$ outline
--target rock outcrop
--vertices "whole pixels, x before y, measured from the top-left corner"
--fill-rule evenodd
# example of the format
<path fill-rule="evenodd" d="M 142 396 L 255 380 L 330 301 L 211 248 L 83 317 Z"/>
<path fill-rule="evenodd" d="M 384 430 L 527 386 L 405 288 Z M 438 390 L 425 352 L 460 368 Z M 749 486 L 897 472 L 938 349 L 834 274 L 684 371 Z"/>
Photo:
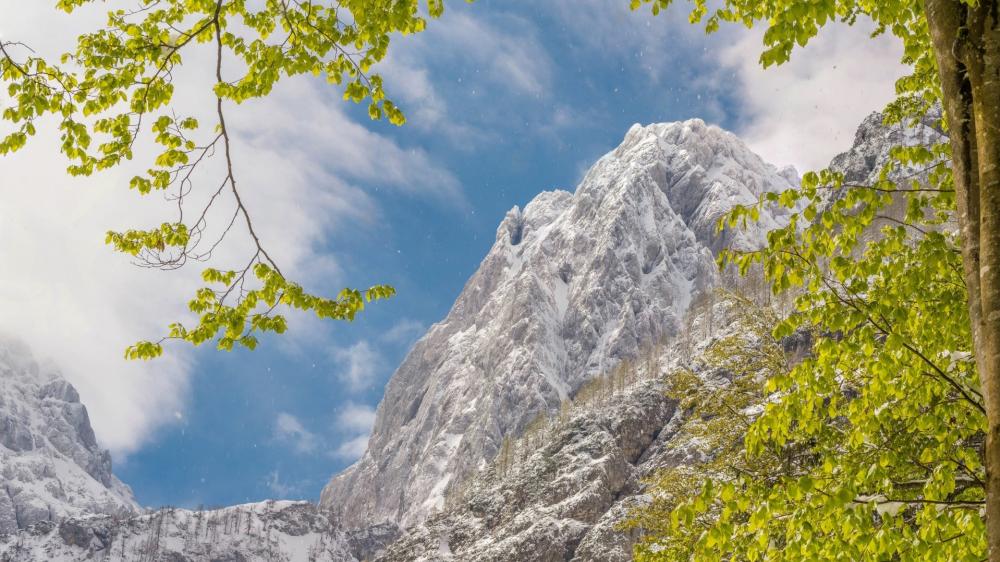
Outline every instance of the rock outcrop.
<path fill-rule="evenodd" d="M 0 342 L 0 484 L 0 535 L 8 535 L 42 522 L 57 522 L 65 518 L 96 514 L 123 515 L 139 511 L 130 489 L 112 474 L 110 454 L 98 445 L 87 411 L 74 387 L 54 370 L 41 367 L 24 345 L 3 338 Z"/>
<path fill-rule="evenodd" d="M 660 383 L 649 379 L 607 399 L 604 403 L 577 409 L 562 420 L 556 420 L 543 433 L 519 442 L 509 467 L 492 466 L 472 479 L 443 512 L 432 515 L 394 544 L 378 560 L 382 562 L 400 562 L 450 560 L 503 562 L 509 560 L 548 562 L 579 560 L 608 562 L 630 559 L 631 538 L 614 527 L 619 519 L 608 515 L 610 511 L 627 512 L 622 501 L 638 491 L 641 479 L 651 468 L 650 459 L 658 460 L 654 453 L 671 439 L 670 420 L 676 416 L 675 403 L 665 397 Z"/>

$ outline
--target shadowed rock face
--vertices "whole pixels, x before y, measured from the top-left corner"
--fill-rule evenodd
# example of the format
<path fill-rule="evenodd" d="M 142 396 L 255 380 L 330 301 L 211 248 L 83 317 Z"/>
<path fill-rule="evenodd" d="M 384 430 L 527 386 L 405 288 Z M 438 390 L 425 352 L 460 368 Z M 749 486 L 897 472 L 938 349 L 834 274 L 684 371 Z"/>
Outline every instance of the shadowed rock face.
<path fill-rule="evenodd" d="M 0 535 L 13 533 L 43 521 L 57 521 L 67 517 L 99 513 L 126 513 L 139 510 L 130 489 L 112 475 L 110 453 L 98 446 L 85 405 L 81 404 L 77 391 L 57 373 L 40 367 L 22 344 L 0 338 L 0 478 L 4 487 L 0 492 Z"/>
<path fill-rule="evenodd" d="M 785 190 L 796 180 L 795 173 L 766 164 L 733 135 L 698 120 L 631 128 L 620 147 L 598 160 L 574 192 L 542 192 L 523 209 L 513 208 L 497 229 L 496 242 L 447 315 L 417 343 L 389 382 L 366 453 L 357 463 L 328 483 L 320 503 L 347 526 L 362 526 L 386 520 L 409 527 L 441 507 L 445 490 L 465 480 L 495 456 L 504 435 L 519 433 L 539 412 L 554 410 L 584 382 L 627 357 L 635 357 L 642 345 L 674 334 L 695 292 L 716 283 L 714 252 L 724 244 L 745 248 L 761 245 L 766 231 L 783 222 L 784 217 L 767 215 L 749 232 L 715 234 L 716 220 L 735 204 L 755 202 L 762 192 Z"/>

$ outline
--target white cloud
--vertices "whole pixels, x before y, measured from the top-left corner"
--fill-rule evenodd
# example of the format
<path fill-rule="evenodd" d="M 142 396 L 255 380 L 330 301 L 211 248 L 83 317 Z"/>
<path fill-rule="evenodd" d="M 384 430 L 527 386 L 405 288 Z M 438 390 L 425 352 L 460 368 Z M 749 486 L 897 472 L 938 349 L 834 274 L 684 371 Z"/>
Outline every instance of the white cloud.
<path fill-rule="evenodd" d="M 536 28 L 532 23 L 513 16 L 488 20 L 481 16 L 454 9 L 447 11 L 441 22 L 434 22 L 423 39 L 428 49 L 427 55 L 446 58 L 459 57 L 488 77 L 496 85 L 520 94 L 543 95 L 547 93 L 552 79 L 552 63 L 546 51 L 534 33 Z"/>
<path fill-rule="evenodd" d="M 335 456 L 344 459 L 351 461 L 358 459 L 363 455 L 367 447 L 369 435 L 359 435 L 340 444 L 335 451 Z"/>
<path fill-rule="evenodd" d="M 186 317 L 184 304 L 198 285 L 199 264 L 171 273 L 136 268 L 102 244 L 106 230 L 155 224 L 171 218 L 172 205 L 157 193 L 142 199 L 127 189 L 130 170 L 124 168 L 83 179 L 68 177 L 51 122 L 25 149 L 0 161 L 0 261 L 4 269 L 0 279 L 0 331 L 11 332 L 26 342 L 40 359 L 51 358 L 79 390 L 101 442 L 119 457 L 142 446 L 158 429 L 183 417 L 194 357 L 184 345 L 168 345 L 165 357 L 147 363 L 125 362 L 121 355 L 128 344 L 162 334 L 168 323 Z M 422 150 L 405 147 L 350 120 L 343 111 L 343 100 L 306 79 L 280 85 L 269 100 L 230 107 L 238 180 L 259 234 L 286 274 L 302 282 L 339 282 L 340 272 L 336 258 L 326 253 L 327 240 L 342 228 L 377 224 L 380 210 L 372 197 L 353 182 L 376 183 L 379 187 L 460 207 L 465 203 L 457 180 Z M 107 6 L 95 4 L 69 17 L 46 4 L 0 0 L 0 30 L 7 39 L 25 40 L 41 54 L 50 56 L 66 50 L 76 33 L 103 21 Z M 245 231 L 240 224 L 213 258 L 213 267 L 235 267 L 247 260 Z M 212 101 L 179 87 L 177 101 L 212 110 Z M 178 71 L 178 84 L 205 84 L 193 68 Z M 224 225 L 232 208 L 232 200 L 222 202 L 212 224 Z M 363 370 L 354 370 L 352 380 L 362 380 Z M 186 61 L 197 65 L 199 55 L 195 53 Z M 134 164 L 143 165 L 141 150 Z"/>
<path fill-rule="evenodd" d="M 256 159 L 246 158 L 243 164 L 253 169 L 270 170 L 274 177 L 272 185 L 283 185 L 287 173 L 303 174 L 302 170 L 310 171 L 325 180 L 331 177 L 364 182 L 388 188 L 412 196 L 430 197 L 448 205 L 464 207 L 466 202 L 458 181 L 451 173 L 433 162 L 426 152 L 418 148 L 404 147 L 352 120 L 344 112 L 344 103 L 338 97 L 330 95 L 329 87 L 319 81 L 296 80 L 279 86 L 266 100 L 257 100 L 243 106 L 233 127 L 255 148 L 273 154 L 276 158 L 273 166 L 262 166 Z M 334 203 L 340 212 L 373 220 L 370 201 L 355 188 L 349 193 L 338 193 Z M 260 198 L 270 197 L 266 190 Z M 311 212 L 308 207 L 301 211 Z"/>
<path fill-rule="evenodd" d="M 730 47 L 718 53 L 719 63 L 734 71 L 741 105 L 736 111 L 748 121 L 738 132 L 764 159 L 778 165 L 793 164 L 801 170 L 824 168 L 835 155 L 850 147 L 857 127 L 868 114 L 881 109 L 894 98 L 894 80 L 906 73 L 899 60 L 903 50 L 898 40 L 887 36 L 870 39 L 871 25 L 860 22 L 851 27 L 842 24 L 830 25 L 806 47 L 793 52 L 792 60 L 778 67 L 764 69 L 758 63 L 762 32 L 743 33 Z"/>
<path fill-rule="evenodd" d="M 370 387 L 378 375 L 383 365 L 382 357 L 365 341 L 360 341 L 348 347 L 332 349 L 331 358 L 337 363 L 337 375 L 340 380 L 347 384 L 349 391 L 356 392 Z"/>
<path fill-rule="evenodd" d="M 152 363 L 126 362 L 122 356 L 123 350 L 137 339 L 158 335 L 178 310 L 193 287 L 191 276 L 181 272 L 169 274 L 137 269 L 102 245 L 104 232 L 127 215 L 139 225 L 150 217 L 149 207 L 136 206 L 123 187 L 120 173 L 80 181 L 68 179 L 59 160 L 53 163 L 54 138 L 40 138 L 23 152 L 4 158 L 0 167 L 0 185 L 5 186 L 0 204 L 0 261 L 5 269 L 0 277 L 0 328 L 26 342 L 40 359 L 52 359 L 81 393 L 102 444 L 119 453 L 133 450 L 158 427 L 176 419 L 175 413 L 183 411 L 191 362 L 188 351 L 175 352 Z"/>
<path fill-rule="evenodd" d="M 315 452 L 319 444 L 319 439 L 315 434 L 307 430 L 297 418 L 289 413 L 281 412 L 276 418 L 274 435 L 278 439 L 289 442 L 296 451 L 301 454 L 306 454 Z"/>
<path fill-rule="evenodd" d="M 326 455 L 336 459 L 353 461 L 363 453 L 376 419 L 376 412 L 371 406 L 348 401 L 338 407 L 332 431 L 339 435 L 338 444 L 331 450 L 327 450 Z M 287 443 L 299 454 L 311 454 L 327 448 L 326 444 L 328 440 L 307 429 L 301 421 L 292 414 L 281 412 L 276 418 L 274 432 L 275 439 Z"/>
<path fill-rule="evenodd" d="M 281 480 L 279 470 L 275 470 L 269 473 L 265 482 L 268 488 L 274 495 L 278 499 L 285 499 L 298 493 L 300 487 L 294 484 L 290 484 Z"/>
<path fill-rule="evenodd" d="M 367 446 L 369 436 L 373 428 L 376 417 L 375 411 L 371 406 L 350 402 L 341 407 L 336 420 L 336 428 L 345 438 L 333 452 L 331 456 L 351 461 L 355 460 L 363 454 Z"/>
<path fill-rule="evenodd" d="M 387 331 L 382 335 L 382 339 L 388 342 L 403 346 L 409 346 L 427 331 L 426 325 L 422 322 L 408 318 L 403 318 L 398 321 Z"/>
<path fill-rule="evenodd" d="M 340 411 L 337 416 L 337 426 L 340 430 L 352 433 L 362 433 L 366 436 L 369 434 L 374 424 L 376 415 L 374 409 L 367 405 L 350 402 L 341 407 Z"/>

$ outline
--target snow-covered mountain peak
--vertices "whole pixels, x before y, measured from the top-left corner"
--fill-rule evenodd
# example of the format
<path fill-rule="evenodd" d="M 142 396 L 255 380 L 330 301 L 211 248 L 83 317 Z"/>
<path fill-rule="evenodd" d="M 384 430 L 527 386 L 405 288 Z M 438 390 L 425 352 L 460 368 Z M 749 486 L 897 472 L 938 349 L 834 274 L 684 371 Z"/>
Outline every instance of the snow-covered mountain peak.
<path fill-rule="evenodd" d="M 636 187 L 632 182 L 618 182 L 619 192 L 597 192 L 604 185 L 616 185 L 609 178 L 620 178 L 639 173 L 648 174 L 663 192 L 672 208 L 704 245 L 716 251 L 724 245 L 746 248 L 754 246 L 762 239 L 762 231 L 770 230 L 782 222 L 783 216 L 765 217 L 759 229 L 748 233 L 727 233 L 720 238 L 716 233 L 716 223 L 721 216 L 735 205 L 754 204 L 764 192 L 784 190 L 798 185 L 798 175 L 793 167 L 777 168 L 757 155 L 736 135 L 696 118 L 679 122 L 651 124 L 646 126 L 633 125 L 620 146 L 600 160 L 588 173 L 581 185 L 599 200 L 609 197 L 631 197 L 627 189 Z"/>
<path fill-rule="evenodd" d="M 499 225 L 495 242 L 443 321 L 433 326 L 411 351 L 388 384 L 365 455 L 353 466 L 330 481 L 320 502 L 348 526 L 388 521 L 409 527 L 442 507 L 445 491 L 465 480 L 496 454 L 504 437 L 518 434 L 538 413 L 555 410 L 587 380 L 609 370 L 623 358 L 635 357 L 643 346 L 674 334 L 694 295 L 717 282 L 714 253 L 724 244 L 755 248 L 763 243 L 766 230 L 782 222 L 784 217 L 765 215 L 760 226 L 736 235 L 716 232 L 717 219 L 736 204 L 755 203 L 763 192 L 791 188 L 793 179 L 762 160 L 733 135 L 697 119 L 682 122 L 631 127 L 621 145 L 597 161 L 573 193 L 558 190 L 541 193 L 525 206 L 512 208 Z"/>
<path fill-rule="evenodd" d="M 549 224 L 559 215 L 564 212 L 573 199 L 573 194 L 563 190 L 554 190 L 540 193 L 522 210 L 519 206 L 514 206 L 506 215 L 497 229 L 497 242 L 504 240 L 511 246 L 520 246 L 526 237 L 534 237 L 539 227 Z"/>
<path fill-rule="evenodd" d="M 0 497 L 0 535 L 14 532 L 39 522 L 95 513 L 119 513 L 139 510 L 130 489 L 112 475 L 110 454 L 98 445 L 87 411 L 74 387 L 51 366 L 39 364 L 25 345 L 8 338 L 0 339 L 0 475 L 5 485 Z"/>

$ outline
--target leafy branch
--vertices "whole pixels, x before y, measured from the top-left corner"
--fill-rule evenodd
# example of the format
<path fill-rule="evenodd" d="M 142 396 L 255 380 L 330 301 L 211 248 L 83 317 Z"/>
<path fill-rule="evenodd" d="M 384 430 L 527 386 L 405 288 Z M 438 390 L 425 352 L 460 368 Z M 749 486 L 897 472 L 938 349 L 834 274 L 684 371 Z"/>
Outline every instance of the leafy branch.
<path fill-rule="evenodd" d="M 329 83 L 343 86 L 344 99 L 359 103 L 368 100 L 370 117 L 401 125 L 406 121 L 402 113 L 386 96 L 381 78 L 370 69 L 387 55 L 391 35 L 421 32 L 427 25 L 417 0 L 311 2 L 296 0 L 268 0 L 252 7 L 239 0 L 137 0 L 135 8 L 112 10 L 104 27 L 80 35 L 75 49 L 53 65 L 18 42 L 0 42 L 0 74 L 14 103 L 3 111 L 3 119 L 15 127 L 0 139 L 0 155 L 19 150 L 37 133 L 36 122 L 46 114 L 55 117 L 62 136 L 61 152 L 69 159 L 69 174 L 90 175 L 133 159 L 136 145 L 147 135 L 157 151 L 145 173 L 132 176 L 128 186 L 142 196 L 157 192 L 176 205 L 176 217 L 157 226 L 107 232 L 106 243 L 133 258 L 138 266 L 168 270 L 181 268 L 190 261 L 207 262 L 239 223 L 250 242 L 250 256 L 239 269 L 205 268 L 202 277 L 206 285 L 198 289 L 187 307 L 199 317 L 194 327 L 171 323 L 168 334 L 159 340 L 139 342 L 125 352 L 129 359 L 149 359 L 162 354 L 162 343 L 173 338 L 198 345 L 214 338 L 220 349 L 257 346 L 256 332 L 284 332 L 287 323 L 278 308 L 305 309 L 322 318 L 350 320 L 369 302 L 394 295 L 393 288 L 380 284 L 363 291 L 346 288 L 334 299 L 314 295 L 287 279 L 262 240 L 238 183 L 232 156 L 237 144 L 226 124 L 226 106 L 268 96 L 279 80 L 305 74 L 324 76 Z M 195 45 L 213 46 L 214 128 L 208 135 L 194 116 L 178 115 L 174 101 L 176 68 L 200 62 L 189 53 Z M 218 233 L 209 237 L 209 219 L 216 207 L 232 205 Z M 206 164 L 222 153 L 222 177 L 212 183 Z M 240 76 L 226 80 L 222 66 L 230 59 L 239 62 Z M 94 0 L 59 0 L 58 8 L 70 12 Z M 427 13 L 434 18 L 443 12 L 441 0 L 427 0 Z M 205 203 L 190 211 L 192 193 L 200 192 Z M 17 58 L 17 48 L 29 50 L 29 57 Z"/>

